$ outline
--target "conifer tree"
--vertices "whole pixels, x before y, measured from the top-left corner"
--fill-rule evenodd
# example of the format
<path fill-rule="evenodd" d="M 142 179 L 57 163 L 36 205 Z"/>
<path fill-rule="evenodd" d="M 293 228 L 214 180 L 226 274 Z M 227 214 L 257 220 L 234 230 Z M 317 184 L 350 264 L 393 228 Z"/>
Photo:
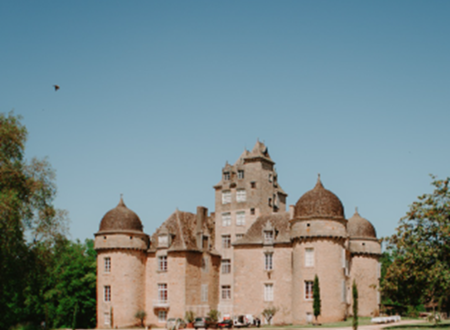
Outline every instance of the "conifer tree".
<path fill-rule="evenodd" d="M 317 319 L 318 317 L 321 313 L 321 306 L 320 291 L 319 280 L 317 275 L 315 275 L 315 277 L 313 285 L 313 311 L 315 318 L 317 324 Z"/>
<path fill-rule="evenodd" d="M 358 326 L 358 291 L 357 286 L 355 281 L 353 281 L 352 289 L 353 305 L 352 310 L 353 308 L 353 319 L 352 324 L 353 330 L 357 330 Z"/>

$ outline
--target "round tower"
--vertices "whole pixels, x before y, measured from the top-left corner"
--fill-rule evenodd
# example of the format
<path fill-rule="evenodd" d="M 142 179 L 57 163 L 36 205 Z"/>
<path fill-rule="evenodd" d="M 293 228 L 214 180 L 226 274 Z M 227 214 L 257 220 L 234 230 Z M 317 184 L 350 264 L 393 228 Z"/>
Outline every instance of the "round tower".
<path fill-rule="evenodd" d="M 143 231 L 142 223 L 136 213 L 126 207 L 121 196 L 119 204 L 113 209 L 107 212 L 101 221 L 99 230 L 95 235 L 95 249 L 97 253 L 97 328 L 119 328 L 132 325 L 136 322 L 135 313 L 141 310 L 145 310 L 145 258 L 149 243 L 149 237 Z"/>
<path fill-rule="evenodd" d="M 293 219 L 290 220 L 291 228 L 290 234 L 293 247 L 293 294 L 292 310 L 294 323 L 304 323 L 313 321 L 313 281 L 317 274 L 319 281 L 321 304 L 321 314 L 318 318 L 319 322 L 330 322 L 342 320 L 346 317 L 347 306 L 346 297 L 346 257 L 347 233 L 346 228 L 347 222 L 345 218 L 343 205 L 336 195 L 323 187 L 319 176 L 316 186 L 301 197 L 295 205 Z"/>
<path fill-rule="evenodd" d="M 379 259 L 381 255 L 381 244 L 377 238 L 375 229 L 371 223 L 366 219 L 361 217 L 356 209 L 354 214 L 348 221 L 347 229 L 350 240 L 349 243 L 351 256 L 350 271 L 350 283 L 356 282 L 358 289 L 358 293 L 360 297 L 364 297 L 364 299 L 359 299 L 358 306 L 358 312 L 360 316 L 374 316 L 379 314 L 379 284 L 380 272 Z"/>

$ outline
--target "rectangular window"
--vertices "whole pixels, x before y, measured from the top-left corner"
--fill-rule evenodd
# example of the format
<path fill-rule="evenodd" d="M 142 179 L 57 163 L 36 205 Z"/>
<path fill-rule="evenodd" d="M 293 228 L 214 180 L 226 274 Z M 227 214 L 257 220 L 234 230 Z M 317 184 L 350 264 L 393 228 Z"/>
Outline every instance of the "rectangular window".
<path fill-rule="evenodd" d="M 310 300 L 313 299 L 313 281 L 305 281 L 305 298 L 306 300 Z"/>
<path fill-rule="evenodd" d="M 160 247 L 168 247 L 168 235 L 162 235 L 158 236 L 158 243 Z"/>
<path fill-rule="evenodd" d="M 238 179 L 244 179 L 244 170 L 238 170 Z"/>
<path fill-rule="evenodd" d="M 167 270 L 167 256 L 159 256 L 158 259 L 158 270 L 162 272 L 166 272 Z"/>
<path fill-rule="evenodd" d="M 273 176 L 271 172 L 270 174 L 269 172 L 268 177 L 269 182 L 273 182 L 272 181 Z"/>
<path fill-rule="evenodd" d="M 244 226 L 245 224 L 245 211 L 241 211 L 236 213 L 236 225 L 239 226 Z"/>
<path fill-rule="evenodd" d="M 166 283 L 159 283 L 158 286 L 158 299 L 159 303 L 167 303 L 168 298 L 168 294 L 167 285 Z"/>
<path fill-rule="evenodd" d="M 231 203 L 231 191 L 223 191 L 222 194 L 222 204 L 227 204 Z"/>
<path fill-rule="evenodd" d="M 274 240 L 274 232 L 270 230 L 271 231 L 264 231 L 264 243 L 267 244 L 272 244 Z"/>
<path fill-rule="evenodd" d="M 231 236 L 229 235 L 223 235 L 222 238 L 222 248 L 227 249 L 231 247 Z"/>
<path fill-rule="evenodd" d="M 305 267 L 314 267 L 314 249 L 312 248 L 306 248 L 305 251 Z"/>
<path fill-rule="evenodd" d="M 251 188 L 256 188 L 256 182 L 252 181 L 254 182 L 251 182 Z"/>
<path fill-rule="evenodd" d="M 223 274 L 227 274 L 231 273 L 231 260 L 229 259 L 226 259 L 222 260 L 222 272 Z"/>
<path fill-rule="evenodd" d="M 230 172 L 224 172 L 224 180 L 230 180 Z"/>
<path fill-rule="evenodd" d="M 158 313 L 158 322 L 166 322 L 167 318 L 167 311 L 165 310 L 159 310 Z"/>
<path fill-rule="evenodd" d="M 109 312 L 105 312 L 104 315 L 104 324 L 106 325 L 110 325 L 110 314 Z"/>
<path fill-rule="evenodd" d="M 255 208 L 251 208 L 250 210 L 250 214 L 253 215 L 255 215 Z"/>
<path fill-rule="evenodd" d="M 273 284 L 265 284 L 264 287 L 264 301 L 273 301 L 274 299 L 273 288 Z"/>
<path fill-rule="evenodd" d="M 273 253 L 265 253 L 265 270 L 273 270 Z"/>
<path fill-rule="evenodd" d="M 201 301 L 203 302 L 207 302 L 208 300 L 208 284 L 202 284 L 201 287 Z"/>
<path fill-rule="evenodd" d="M 222 213 L 222 226 L 230 226 L 231 224 L 231 213 Z"/>
<path fill-rule="evenodd" d="M 104 272 L 106 273 L 110 273 L 111 269 L 111 258 L 109 257 L 105 257 L 104 260 Z"/>
<path fill-rule="evenodd" d="M 268 206 L 272 206 L 272 198 L 268 198 Z"/>
<path fill-rule="evenodd" d="M 246 190 L 242 189 L 238 189 L 237 192 L 236 198 L 237 202 L 245 202 L 246 200 Z"/>
<path fill-rule="evenodd" d="M 222 300 L 230 300 L 231 298 L 231 286 L 229 285 L 223 285 L 221 289 L 221 296 Z"/>
<path fill-rule="evenodd" d="M 109 286 L 104 286 L 104 301 L 106 302 L 110 302 L 111 300 L 111 286 L 107 285 Z"/>
<path fill-rule="evenodd" d="M 244 237 L 244 234 L 236 234 L 236 240 L 240 239 Z"/>

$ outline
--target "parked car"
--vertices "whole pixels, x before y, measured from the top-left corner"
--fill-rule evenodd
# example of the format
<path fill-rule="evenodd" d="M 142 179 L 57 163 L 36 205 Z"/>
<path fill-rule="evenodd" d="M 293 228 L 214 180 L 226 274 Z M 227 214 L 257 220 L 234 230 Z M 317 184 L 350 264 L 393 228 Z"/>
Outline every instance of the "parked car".
<path fill-rule="evenodd" d="M 226 328 L 231 329 L 233 326 L 233 321 L 230 319 L 225 319 L 227 320 L 223 320 L 217 323 L 217 327 L 221 329 Z"/>
<path fill-rule="evenodd" d="M 166 323 L 166 329 L 171 330 L 175 330 L 182 329 L 186 328 L 186 323 L 183 319 L 179 318 L 169 318 Z"/>
<path fill-rule="evenodd" d="M 211 318 L 207 317 L 196 317 L 194 323 L 194 328 L 197 330 L 198 328 L 202 328 L 206 329 L 211 328 L 216 328 L 217 325 Z"/>
<path fill-rule="evenodd" d="M 239 316 L 235 316 L 233 322 L 234 327 L 238 328 L 241 327 L 248 327 L 252 324 L 253 320 L 253 316 L 251 315 L 237 315 Z"/>

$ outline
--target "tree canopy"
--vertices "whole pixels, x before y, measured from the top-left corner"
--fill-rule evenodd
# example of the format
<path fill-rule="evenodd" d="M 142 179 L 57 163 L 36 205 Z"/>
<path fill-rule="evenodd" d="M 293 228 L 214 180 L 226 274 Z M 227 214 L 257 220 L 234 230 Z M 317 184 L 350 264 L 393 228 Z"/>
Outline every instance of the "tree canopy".
<path fill-rule="evenodd" d="M 10 114 L 0 114 L 0 311 L 0 329 L 7 329 L 19 323 L 39 324 L 46 320 L 54 326 L 70 326 L 79 319 L 85 327 L 95 324 L 95 254 L 92 241 L 88 241 L 84 244 L 70 242 L 66 237 L 68 219 L 65 211 L 56 209 L 53 203 L 56 195 L 55 173 L 47 159 L 37 159 L 25 160 L 25 145 L 27 138 L 27 129 L 20 123 L 21 117 Z"/>
<path fill-rule="evenodd" d="M 416 306 L 420 304 L 431 306 L 436 306 L 438 302 L 444 300 L 448 308 L 448 297 L 450 293 L 450 205 L 449 178 L 441 180 L 432 175 L 432 184 L 434 188 L 432 193 L 421 195 L 411 206 L 405 217 L 400 220 L 396 233 L 387 239 L 387 249 L 391 259 L 382 282 L 382 288 L 384 296 L 401 305 L 408 306 Z"/>

